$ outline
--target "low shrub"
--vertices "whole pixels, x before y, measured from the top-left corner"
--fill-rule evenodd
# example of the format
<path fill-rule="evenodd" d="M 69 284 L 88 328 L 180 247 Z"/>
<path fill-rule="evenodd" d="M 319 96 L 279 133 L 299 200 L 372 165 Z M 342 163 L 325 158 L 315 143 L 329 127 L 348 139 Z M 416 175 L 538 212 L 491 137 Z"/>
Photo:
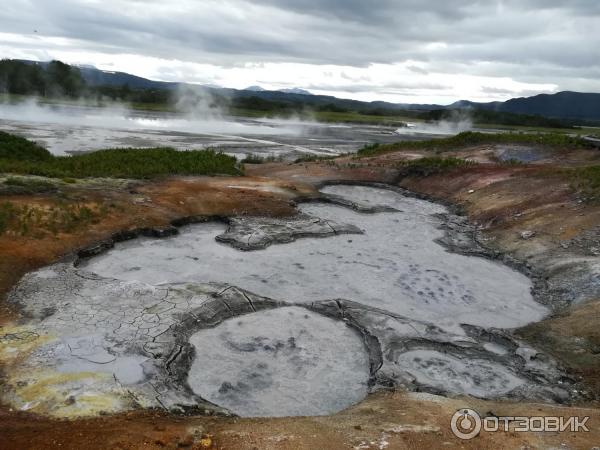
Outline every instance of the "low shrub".
<path fill-rule="evenodd" d="M 31 178 L 9 177 L 4 181 L 3 185 L 13 188 L 18 188 L 13 191 L 27 194 L 32 193 L 49 192 L 53 191 L 57 189 L 55 184 L 49 181 L 41 179 Z"/>
<path fill-rule="evenodd" d="M 322 155 L 303 155 L 295 160 L 294 163 L 303 163 L 310 162 L 325 161 L 332 160 L 343 155 L 326 155 L 328 156 Z"/>
<path fill-rule="evenodd" d="M 566 173 L 574 190 L 587 201 L 592 202 L 600 202 L 600 165 L 594 165 L 596 166 L 591 166 L 572 169 L 567 169 Z"/>
<path fill-rule="evenodd" d="M 235 157 L 211 150 L 189 151 L 181 151 L 171 148 L 159 148 L 139 149 L 130 148 L 126 149 L 111 149 L 70 156 L 53 156 L 43 159 L 26 159 L 3 155 L 0 159 L 0 173 L 24 174 L 66 179 L 69 183 L 73 178 L 92 177 L 135 178 L 149 178 L 168 175 L 212 175 L 216 174 L 233 175 L 242 174 Z"/>
<path fill-rule="evenodd" d="M 435 157 L 427 157 L 409 161 L 404 161 L 399 164 L 400 172 L 400 177 L 427 177 L 436 174 L 448 172 L 460 168 L 474 165 L 476 163 L 462 159 L 450 157 L 449 158 Z"/>
<path fill-rule="evenodd" d="M 393 144 L 377 145 L 369 145 L 364 147 L 357 152 L 357 157 L 366 157 L 403 149 L 407 149 L 441 151 L 463 148 L 468 146 L 486 144 L 524 144 L 557 147 L 563 147 L 578 148 L 591 146 L 591 144 L 580 137 L 567 135 L 560 133 L 484 133 L 468 131 L 450 137 L 438 139 L 433 139 L 422 141 L 401 141 Z"/>
<path fill-rule="evenodd" d="M 47 161 L 52 159 L 52 156 L 50 152 L 37 144 L 24 138 L 0 131 L 0 159 L 5 159 L 25 161 Z"/>
<path fill-rule="evenodd" d="M 240 162 L 243 164 L 260 164 L 272 162 L 278 162 L 283 161 L 283 157 L 281 156 L 270 155 L 266 156 L 262 156 L 254 154 L 249 154 Z"/>

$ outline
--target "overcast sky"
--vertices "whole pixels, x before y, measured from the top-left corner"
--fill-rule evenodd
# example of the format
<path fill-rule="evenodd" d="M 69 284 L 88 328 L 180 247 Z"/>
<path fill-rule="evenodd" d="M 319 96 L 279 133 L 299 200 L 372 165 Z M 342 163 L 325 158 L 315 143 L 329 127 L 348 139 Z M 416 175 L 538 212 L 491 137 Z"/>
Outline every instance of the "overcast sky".
<path fill-rule="evenodd" d="M 383 100 L 398 102 L 447 104 L 460 99 L 487 101 L 565 90 L 600 92 L 600 0 L 281 0 L 143 0 L 4 0 L 0 11 L 0 57 L 42 60 L 59 59 L 69 63 L 90 64 L 102 69 L 123 71 L 158 80 L 190 82 L 240 88 L 256 85 L 271 89 L 302 87 L 314 93 L 363 100 Z"/>

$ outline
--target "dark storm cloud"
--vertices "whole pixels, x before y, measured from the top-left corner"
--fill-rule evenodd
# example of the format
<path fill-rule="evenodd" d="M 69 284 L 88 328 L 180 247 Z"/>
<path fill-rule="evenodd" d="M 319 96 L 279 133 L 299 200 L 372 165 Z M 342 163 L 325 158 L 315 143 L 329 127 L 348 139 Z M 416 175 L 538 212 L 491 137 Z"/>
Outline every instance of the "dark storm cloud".
<path fill-rule="evenodd" d="M 381 0 L 374 2 L 359 0 L 268 0 L 256 1 L 232 0 L 180 0 L 176 2 L 119 0 L 11 0 L 0 8 L 0 32 L 33 35 L 33 30 L 38 30 L 38 35 L 72 38 L 82 50 L 137 54 L 229 66 L 253 62 L 297 62 L 365 67 L 373 63 L 419 62 L 410 69 L 415 73 L 446 72 L 459 65 L 467 75 L 482 69 L 478 65 L 485 63 L 487 72 L 502 71 L 511 65 L 521 79 L 535 79 L 539 82 L 553 82 L 552 77 L 540 73 L 540 67 L 547 68 L 547 74 L 560 70 L 562 80 L 589 80 L 596 76 L 600 65 L 600 0 L 495 0 L 488 1 L 466 0 L 441 1 L 403 0 Z"/>

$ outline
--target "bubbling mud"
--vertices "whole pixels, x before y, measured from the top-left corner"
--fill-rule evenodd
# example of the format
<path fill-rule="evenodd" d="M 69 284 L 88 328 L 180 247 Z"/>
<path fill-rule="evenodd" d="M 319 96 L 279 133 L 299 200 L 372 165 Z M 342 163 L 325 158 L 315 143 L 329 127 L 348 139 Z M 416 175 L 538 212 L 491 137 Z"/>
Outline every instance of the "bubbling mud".
<path fill-rule="evenodd" d="M 363 399 L 367 395 L 369 374 L 368 361 L 360 335 L 344 324 L 298 307 L 284 307 L 279 309 L 251 314 L 243 317 L 228 320 L 218 327 L 200 331 L 192 336 L 190 340 L 195 349 L 195 360 L 189 372 L 188 382 L 195 393 L 242 416 L 293 416 L 322 415 L 337 412 Z"/>

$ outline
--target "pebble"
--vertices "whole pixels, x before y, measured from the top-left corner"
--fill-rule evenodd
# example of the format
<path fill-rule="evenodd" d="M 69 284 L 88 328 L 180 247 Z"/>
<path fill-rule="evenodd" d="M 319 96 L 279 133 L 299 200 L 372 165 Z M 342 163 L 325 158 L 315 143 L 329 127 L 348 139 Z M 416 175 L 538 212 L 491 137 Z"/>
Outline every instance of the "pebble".
<path fill-rule="evenodd" d="M 520 237 L 525 240 L 526 240 L 530 239 L 536 235 L 535 231 L 527 230 L 520 233 Z"/>

